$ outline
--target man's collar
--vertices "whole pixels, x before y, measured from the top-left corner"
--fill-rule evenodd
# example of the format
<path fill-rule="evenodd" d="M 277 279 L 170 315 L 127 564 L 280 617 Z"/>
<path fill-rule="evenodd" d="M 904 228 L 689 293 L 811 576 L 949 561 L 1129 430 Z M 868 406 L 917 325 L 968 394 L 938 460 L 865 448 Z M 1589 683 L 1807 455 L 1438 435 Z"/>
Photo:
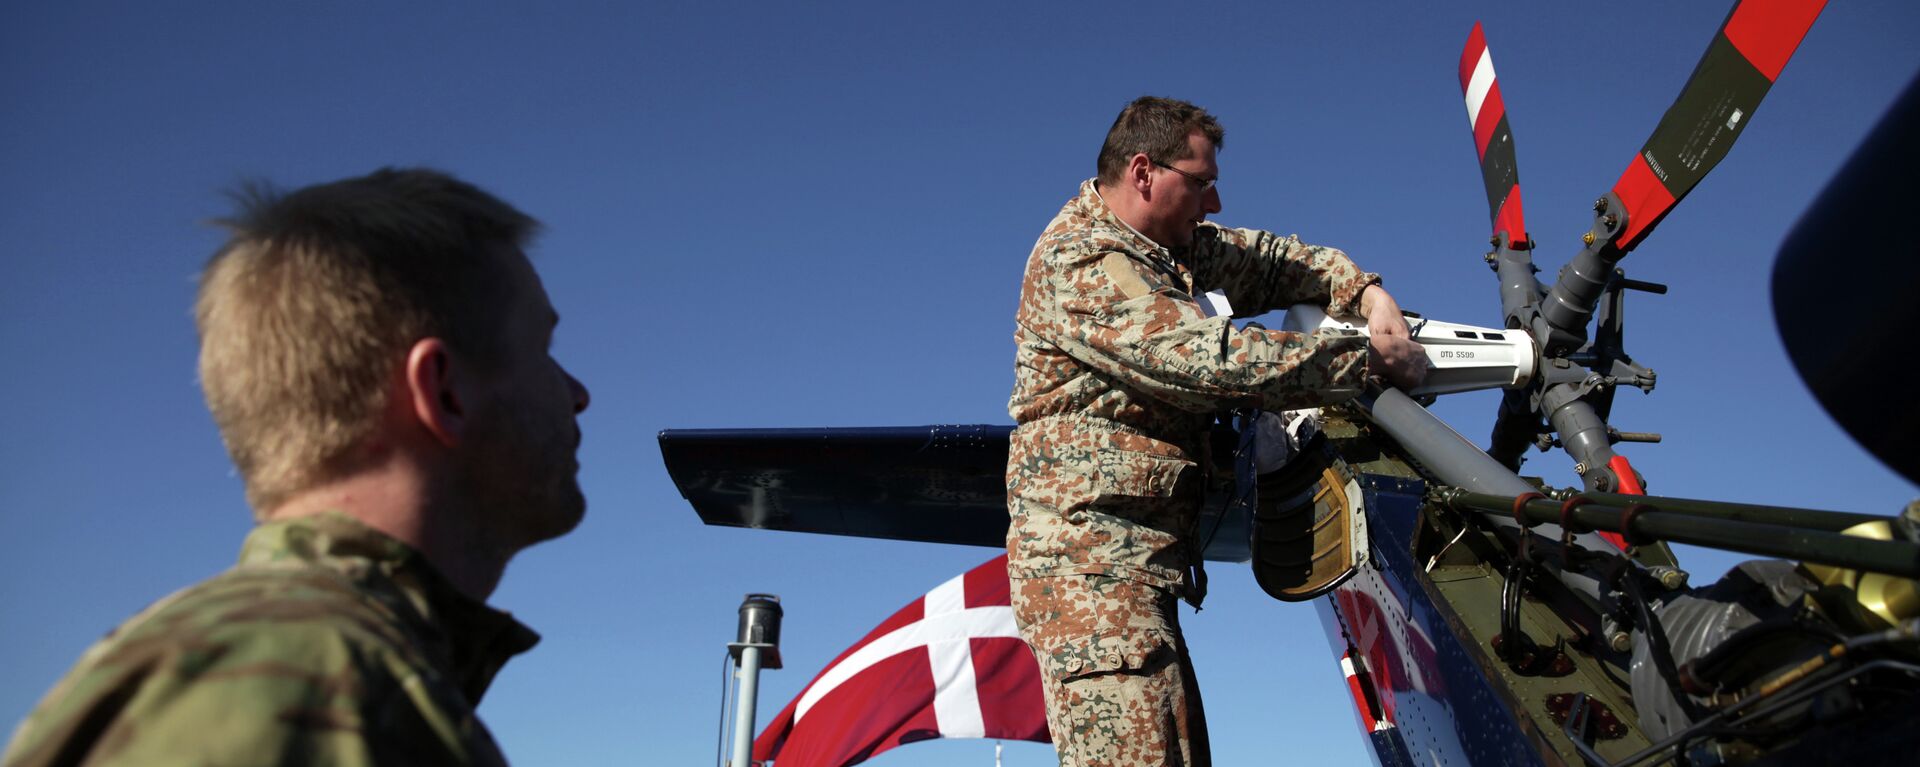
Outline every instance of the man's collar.
<path fill-rule="evenodd" d="M 1123 234 L 1137 241 L 1133 243 L 1146 253 L 1153 253 L 1171 261 L 1171 251 L 1140 232 L 1115 213 L 1098 189 L 1098 178 L 1086 180 L 1082 188 L 1082 196 L 1090 200 L 1090 205 L 1096 218 L 1104 219 Z"/>
<path fill-rule="evenodd" d="M 356 558 L 399 566 L 419 556 L 411 547 L 370 527 L 342 512 L 330 510 L 316 514 L 264 522 L 250 533 L 243 544 L 239 560 L 240 565 L 254 565 L 295 560 L 310 562 L 325 558 Z"/>
<path fill-rule="evenodd" d="M 263 523 L 246 537 L 239 559 L 239 566 L 268 566 L 311 565 L 339 571 L 356 581 L 385 580 L 398 590 L 413 607 L 420 619 L 446 639 L 454 670 L 470 700 L 477 702 L 494 675 L 507 658 L 532 648 L 540 636 L 510 615 L 464 595 L 414 549 L 344 513 L 330 510 L 317 514 Z"/>

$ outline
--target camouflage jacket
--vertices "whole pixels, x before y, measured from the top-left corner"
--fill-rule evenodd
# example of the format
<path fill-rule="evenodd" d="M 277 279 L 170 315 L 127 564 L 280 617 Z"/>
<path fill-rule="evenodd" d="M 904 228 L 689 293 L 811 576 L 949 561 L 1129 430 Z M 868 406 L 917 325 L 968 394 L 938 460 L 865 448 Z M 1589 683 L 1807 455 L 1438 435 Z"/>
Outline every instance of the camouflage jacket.
<path fill-rule="evenodd" d="M 472 709 L 507 658 L 530 648 L 539 637 L 512 617 L 461 595 L 409 547 L 336 512 L 263 525 L 249 534 L 235 568 L 151 605 L 91 648 L 21 724 L 3 758 L 7 767 L 51 765 L 246 765 L 288 763 L 342 765 L 505 765 L 504 757 Z"/>
<path fill-rule="evenodd" d="M 1206 436 L 1216 414 L 1237 407 L 1288 409 L 1342 402 L 1361 391 L 1366 375 L 1366 340 L 1357 334 L 1302 334 L 1234 326 L 1227 316 L 1208 317 L 1195 297 L 1214 290 L 1223 292 L 1237 313 L 1250 316 L 1301 303 L 1329 305 L 1338 313 L 1357 314 L 1360 294 L 1379 277 L 1360 270 L 1342 252 L 1261 231 L 1203 224 L 1189 247 L 1169 251 L 1135 231 L 1111 212 L 1089 179 L 1046 228 L 1029 257 L 1017 313 L 1015 382 L 1008 409 L 1015 420 L 1008 465 L 1010 573 L 1018 577 L 1098 573 L 1174 588 L 1184 585 L 1190 553 L 1185 540 L 1201 508 Z"/>

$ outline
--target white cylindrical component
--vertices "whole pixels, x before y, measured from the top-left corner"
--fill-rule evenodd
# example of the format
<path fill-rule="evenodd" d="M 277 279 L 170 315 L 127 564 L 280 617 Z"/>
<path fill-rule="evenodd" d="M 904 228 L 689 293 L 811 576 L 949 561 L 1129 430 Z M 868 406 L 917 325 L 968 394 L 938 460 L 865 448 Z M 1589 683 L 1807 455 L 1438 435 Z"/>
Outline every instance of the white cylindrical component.
<path fill-rule="evenodd" d="M 750 767 L 753 747 L 753 732 L 756 716 L 757 684 L 760 671 L 761 648 L 750 645 L 741 649 L 738 669 L 736 673 L 739 683 L 730 767 Z"/>
<path fill-rule="evenodd" d="M 1428 375 L 1422 385 L 1406 393 L 1414 395 L 1441 394 L 1499 388 L 1518 388 L 1527 384 L 1535 373 L 1535 355 L 1531 337 L 1523 331 L 1485 328 L 1423 319 L 1410 319 L 1414 339 L 1424 347 L 1430 363 Z M 1339 319 L 1328 316 L 1321 306 L 1297 305 L 1288 309 L 1282 328 L 1289 331 L 1342 330 L 1368 334 L 1364 321 Z"/>

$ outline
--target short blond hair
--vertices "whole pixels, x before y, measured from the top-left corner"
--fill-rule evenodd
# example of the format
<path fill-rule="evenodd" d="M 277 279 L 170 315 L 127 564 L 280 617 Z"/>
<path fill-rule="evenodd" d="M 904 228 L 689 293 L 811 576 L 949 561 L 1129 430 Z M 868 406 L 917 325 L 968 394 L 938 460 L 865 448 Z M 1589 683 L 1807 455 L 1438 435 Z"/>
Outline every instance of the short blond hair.
<path fill-rule="evenodd" d="M 232 233 L 203 270 L 194 314 L 200 339 L 199 375 L 207 403 L 258 517 L 301 491 L 351 472 L 357 448 L 371 434 L 386 403 L 387 383 L 415 341 L 433 336 L 485 366 L 501 359 L 501 309 L 519 288 L 504 259 L 517 258 L 538 222 L 484 191 L 436 170 L 386 168 L 364 176 L 281 193 L 263 184 L 250 184 L 237 193 L 238 213 L 217 222 Z"/>

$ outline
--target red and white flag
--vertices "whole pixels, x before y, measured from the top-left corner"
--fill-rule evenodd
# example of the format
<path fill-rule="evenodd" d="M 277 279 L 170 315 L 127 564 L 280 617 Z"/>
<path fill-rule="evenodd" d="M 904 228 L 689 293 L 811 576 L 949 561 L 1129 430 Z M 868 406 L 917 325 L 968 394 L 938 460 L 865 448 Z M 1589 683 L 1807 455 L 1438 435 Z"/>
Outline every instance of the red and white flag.
<path fill-rule="evenodd" d="M 835 659 L 775 717 L 754 742 L 753 760 L 775 759 L 779 767 L 835 767 L 856 764 L 897 745 L 936 738 L 995 738 L 1049 742 L 1037 662 L 1016 631 L 1011 606 L 1004 554 L 946 582 L 900 610 Z"/>

